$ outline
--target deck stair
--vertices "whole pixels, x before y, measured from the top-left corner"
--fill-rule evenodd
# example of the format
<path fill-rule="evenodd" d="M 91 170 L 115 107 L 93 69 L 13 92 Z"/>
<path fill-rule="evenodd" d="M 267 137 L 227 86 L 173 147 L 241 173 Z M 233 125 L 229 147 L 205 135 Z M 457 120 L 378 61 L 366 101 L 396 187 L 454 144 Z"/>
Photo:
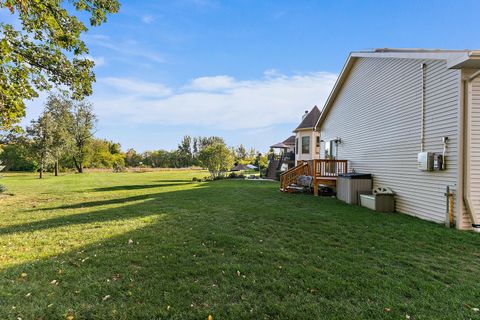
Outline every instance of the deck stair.
<path fill-rule="evenodd" d="M 272 179 L 273 180 L 277 179 L 277 178 L 276 174 L 281 161 L 280 159 L 271 159 L 268 166 L 266 176 L 268 179 Z"/>
<path fill-rule="evenodd" d="M 314 195 L 318 195 L 318 189 L 319 185 L 323 185 L 332 187 L 336 187 L 336 181 L 339 174 L 348 173 L 348 160 L 324 159 L 316 159 L 314 160 L 304 161 L 298 162 L 296 166 L 282 173 L 280 177 L 280 191 L 285 192 L 293 192 L 298 189 L 296 185 L 299 176 L 304 175 L 308 175 L 313 177 L 313 189 Z"/>
<path fill-rule="evenodd" d="M 299 176 L 304 175 L 308 175 L 309 171 L 309 166 L 308 162 L 303 162 L 298 164 L 294 167 L 284 172 L 280 175 L 280 191 L 285 192 L 292 192 L 296 189 L 294 186 Z"/>

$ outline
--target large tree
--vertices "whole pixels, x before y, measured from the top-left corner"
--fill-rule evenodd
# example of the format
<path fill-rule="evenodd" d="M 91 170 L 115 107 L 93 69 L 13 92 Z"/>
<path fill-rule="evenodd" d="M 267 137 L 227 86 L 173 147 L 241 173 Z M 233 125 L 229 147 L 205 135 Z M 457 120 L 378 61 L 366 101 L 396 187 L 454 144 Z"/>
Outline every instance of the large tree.
<path fill-rule="evenodd" d="M 54 136 L 53 132 L 54 128 L 54 121 L 52 116 L 49 112 L 45 112 L 36 120 L 32 120 L 31 125 L 27 129 L 27 133 L 30 139 L 30 153 L 32 157 L 36 160 L 39 165 L 39 178 L 42 179 L 43 177 L 43 172 L 48 164 L 52 159 L 52 146 L 54 143 Z"/>
<path fill-rule="evenodd" d="M 15 28 L 13 24 L 0 22 L 0 128 L 9 128 L 25 115 L 25 106 L 24 101 L 32 99 L 38 96 L 38 92 L 49 89 L 53 85 L 65 86 L 70 89 L 74 98 L 82 98 L 92 93 L 92 82 L 96 81 L 92 69 L 95 63 L 87 57 L 88 49 L 81 39 L 81 34 L 87 31 L 86 25 L 67 8 L 72 8 L 89 13 L 89 24 L 93 27 L 105 22 L 108 13 L 116 13 L 119 9 L 119 4 L 117 0 L 72 0 L 68 1 L 56 0 L 0 0 L 0 10 L 8 10 L 14 19 L 18 19 L 21 30 Z"/>
<path fill-rule="evenodd" d="M 231 152 L 227 146 L 223 143 L 217 141 L 201 149 L 199 156 L 199 159 L 203 167 L 209 170 L 210 173 L 213 178 L 217 178 L 229 170 L 230 170 L 234 163 L 234 158 Z"/>
<path fill-rule="evenodd" d="M 73 161 L 78 173 L 83 173 L 84 166 L 87 159 L 90 144 L 93 140 L 95 124 L 97 120 L 96 116 L 93 112 L 92 105 L 86 102 L 80 101 L 82 102 L 75 102 L 72 107 L 71 112 L 71 120 L 68 127 L 68 131 L 72 138 L 72 153 Z"/>
<path fill-rule="evenodd" d="M 69 99 L 65 94 L 53 94 L 53 93 L 48 96 L 47 101 L 44 109 L 51 115 L 53 123 L 52 124 L 51 134 L 53 135 L 53 141 L 50 150 L 54 165 L 54 175 L 58 177 L 59 165 L 59 160 L 71 149 L 73 141 L 72 136 L 68 129 L 73 120 L 73 116 L 71 112 L 73 105 L 73 101 Z"/>
<path fill-rule="evenodd" d="M 181 142 L 178 146 L 178 152 L 179 162 L 181 167 L 187 167 L 193 164 L 193 160 L 192 143 L 192 139 L 189 135 L 185 135 L 187 136 L 184 136 Z"/>

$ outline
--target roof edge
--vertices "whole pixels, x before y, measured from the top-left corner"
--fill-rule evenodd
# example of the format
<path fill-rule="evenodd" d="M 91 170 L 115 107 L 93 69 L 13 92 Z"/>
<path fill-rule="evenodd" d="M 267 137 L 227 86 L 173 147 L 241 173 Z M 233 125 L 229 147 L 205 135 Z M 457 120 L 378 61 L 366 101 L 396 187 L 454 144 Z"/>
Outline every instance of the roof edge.
<path fill-rule="evenodd" d="M 381 58 L 427 59 L 432 60 L 446 60 L 447 64 L 447 68 L 453 69 L 468 68 L 480 68 L 480 50 L 438 50 L 416 49 L 377 49 L 373 51 L 356 51 L 350 53 L 337 79 L 332 90 L 325 103 L 320 116 L 315 126 L 316 131 L 327 116 L 335 100 L 355 62 L 359 58 L 364 58 L 368 57 Z"/>
<path fill-rule="evenodd" d="M 336 98 L 342 86 L 346 79 L 346 75 L 349 73 L 352 68 L 355 61 L 357 60 L 358 56 L 354 56 L 352 51 L 349 55 L 329 95 L 322 110 L 321 114 L 315 125 L 315 130 L 318 130 L 319 125 L 324 121 L 328 113 L 333 102 Z"/>

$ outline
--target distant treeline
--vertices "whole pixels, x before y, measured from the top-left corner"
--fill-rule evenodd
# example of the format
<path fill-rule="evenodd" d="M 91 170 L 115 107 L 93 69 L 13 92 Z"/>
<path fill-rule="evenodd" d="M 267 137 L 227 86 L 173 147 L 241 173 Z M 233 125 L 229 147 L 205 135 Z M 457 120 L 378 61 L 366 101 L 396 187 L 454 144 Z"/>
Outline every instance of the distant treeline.
<path fill-rule="evenodd" d="M 24 130 L 7 132 L 2 135 L 0 141 L 0 163 L 5 166 L 5 170 L 14 171 L 40 171 L 40 177 L 43 171 L 50 171 L 56 174 L 60 171 L 73 170 L 82 173 L 84 168 L 110 168 L 116 171 L 120 171 L 126 167 L 181 168 L 185 167 L 200 166 L 209 169 L 213 175 L 227 171 L 232 166 L 239 163 L 246 164 L 251 164 L 265 168 L 267 164 L 267 157 L 252 148 L 248 150 L 242 145 L 228 148 L 221 137 L 193 137 L 185 135 L 175 151 L 159 150 L 137 153 L 133 148 L 123 152 L 119 143 L 94 137 L 96 117 L 90 104 L 71 100 L 67 96 L 60 94 L 52 94 L 48 97 L 43 113 Z"/>

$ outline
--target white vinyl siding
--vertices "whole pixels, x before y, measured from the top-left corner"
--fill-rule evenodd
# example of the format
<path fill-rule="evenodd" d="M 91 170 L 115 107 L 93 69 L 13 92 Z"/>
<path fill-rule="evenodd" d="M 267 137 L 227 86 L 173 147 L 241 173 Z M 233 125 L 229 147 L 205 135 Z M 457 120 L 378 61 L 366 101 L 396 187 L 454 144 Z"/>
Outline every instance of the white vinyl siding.
<path fill-rule="evenodd" d="M 466 179 L 469 179 L 470 195 L 470 199 L 474 210 L 477 215 L 477 219 L 480 219 L 480 141 L 480 79 L 478 76 L 471 84 L 470 92 L 471 96 L 470 101 L 471 102 L 469 110 L 470 126 L 468 141 L 470 154 L 469 157 L 469 173 Z"/>
<path fill-rule="evenodd" d="M 321 139 L 325 141 L 341 138 L 337 151 L 338 159 L 349 160 L 349 170 L 374 174 L 374 187 L 383 186 L 391 188 L 396 194 L 396 210 L 405 213 L 436 222 L 444 222 L 446 213 L 445 189 L 447 185 L 455 185 L 457 181 L 457 172 L 458 116 L 460 71 L 447 69 L 445 61 L 385 58 L 358 58 L 321 127 Z M 420 150 L 422 78 L 421 63 L 426 63 L 425 120 L 425 151 L 442 152 L 443 148 L 442 136 L 448 136 L 449 140 L 446 161 L 447 170 L 438 172 L 422 172 L 417 169 L 417 155 Z"/>

